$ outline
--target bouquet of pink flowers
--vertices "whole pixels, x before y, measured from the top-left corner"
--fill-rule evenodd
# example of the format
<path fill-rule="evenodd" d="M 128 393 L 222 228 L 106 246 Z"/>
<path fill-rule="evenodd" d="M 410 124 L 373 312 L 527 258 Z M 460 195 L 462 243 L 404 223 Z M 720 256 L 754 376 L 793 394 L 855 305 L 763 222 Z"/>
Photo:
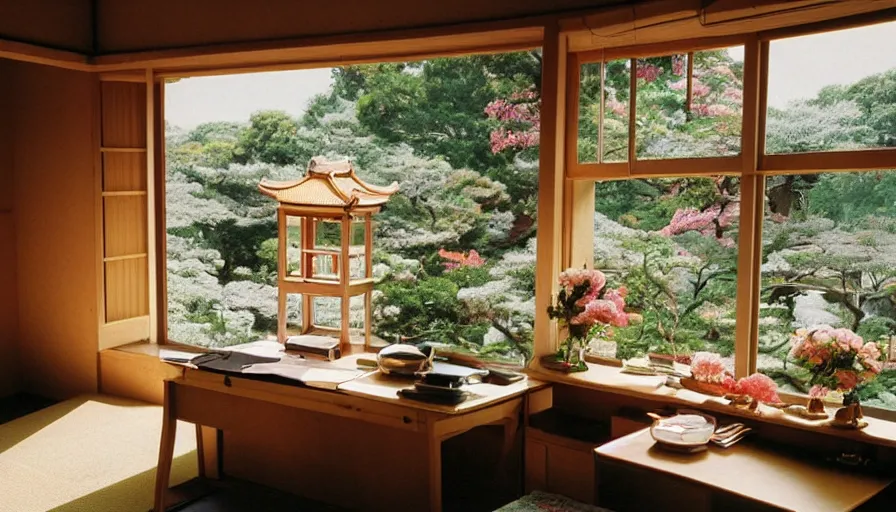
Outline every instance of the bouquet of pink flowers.
<path fill-rule="evenodd" d="M 629 318 L 624 310 L 627 291 L 624 287 L 614 289 L 606 287 L 606 276 L 598 270 L 570 268 L 560 274 L 559 280 L 560 290 L 558 294 L 556 304 L 548 307 L 548 314 L 550 318 L 558 320 L 561 327 L 567 328 L 569 334 L 562 354 L 568 364 L 575 348 L 583 346 L 587 339 L 600 333 L 609 326 L 627 326 Z"/>
<path fill-rule="evenodd" d="M 792 348 L 790 354 L 800 366 L 807 369 L 811 374 L 810 382 L 813 386 L 809 395 L 814 398 L 822 398 L 831 390 L 844 391 L 844 405 L 857 402 L 856 391 L 864 384 L 874 379 L 882 371 L 884 347 L 874 342 L 866 342 L 851 330 L 824 325 L 812 330 L 798 329 L 791 338 Z"/>

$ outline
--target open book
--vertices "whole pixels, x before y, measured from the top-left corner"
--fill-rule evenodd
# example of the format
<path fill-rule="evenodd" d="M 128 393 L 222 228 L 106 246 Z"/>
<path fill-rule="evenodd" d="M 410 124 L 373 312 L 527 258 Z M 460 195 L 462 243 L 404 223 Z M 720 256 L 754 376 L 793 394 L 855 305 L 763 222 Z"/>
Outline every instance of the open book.
<path fill-rule="evenodd" d="M 308 364 L 301 361 L 285 362 L 277 362 L 253 364 L 242 369 L 242 374 L 273 375 L 302 382 L 309 387 L 332 390 L 336 390 L 340 384 L 352 380 L 365 374 L 365 371 L 348 368 L 328 367 L 318 364 Z"/>

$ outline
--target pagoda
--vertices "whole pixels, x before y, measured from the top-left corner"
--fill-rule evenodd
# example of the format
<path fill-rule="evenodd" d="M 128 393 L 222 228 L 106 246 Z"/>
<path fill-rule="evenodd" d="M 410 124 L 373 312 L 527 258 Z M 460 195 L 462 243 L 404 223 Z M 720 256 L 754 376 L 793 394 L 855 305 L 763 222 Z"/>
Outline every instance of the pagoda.
<path fill-rule="evenodd" d="M 293 334 L 313 334 L 339 337 L 342 355 L 352 353 L 352 348 L 363 345 L 365 351 L 370 351 L 373 279 L 372 272 L 372 218 L 398 189 L 397 183 L 382 187 L 365 183 L 356 174 L 351 160 L 328 161 L 322 157 L 311 158 L 306 174 L 301 179 L 282 182 L 263 179 L 259 185 L 260 192 L 278 201 L 278 339 L 282 344 Z M 299 325 L 288 326 L 288 299 L 289 295 L 299 295 L 301 300 L 297 317 Z M 335 309 L 322 307 L 326 301 L 339 302 L 339 318 L 325 318 L 324 314 Z M 363 300 L 363 314 L 352 318 L 350 306 L 353 300 Z"/>

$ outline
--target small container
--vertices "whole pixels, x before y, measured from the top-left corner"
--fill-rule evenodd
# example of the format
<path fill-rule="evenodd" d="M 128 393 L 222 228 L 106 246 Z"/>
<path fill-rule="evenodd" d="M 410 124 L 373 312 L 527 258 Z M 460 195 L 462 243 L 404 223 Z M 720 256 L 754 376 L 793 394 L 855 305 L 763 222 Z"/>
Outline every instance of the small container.
<path fill-rule="evenodd" d="M 394 344 L 383 348 L 379 352 L 377 356 L 377 364 L 381 372 L 388 375 L 395 374 L 399 375 L 412 376 L 416 373 L 428 370 L 431 365 L 431 359 L 414 345 L 406 344 Z"/>
<path fill-rule="evenodd" d="M 710 441 L 717 427 L 717 423 L 714 417 L 692 410 L 680 410 L 675 416 L 667 417 L 652 416 L 656 419 L 650 428 L 650 433 L 653 438 L 661 447 L 677 451 L 692 452 L 704 450 Z"/>

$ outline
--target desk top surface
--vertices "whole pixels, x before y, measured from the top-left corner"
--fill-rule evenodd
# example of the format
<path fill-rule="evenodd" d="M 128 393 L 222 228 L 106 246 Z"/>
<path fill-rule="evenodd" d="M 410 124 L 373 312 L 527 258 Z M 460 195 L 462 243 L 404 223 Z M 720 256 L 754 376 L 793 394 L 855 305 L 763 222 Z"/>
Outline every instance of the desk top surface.
<path fill-rule="evenodd" d="M 208 387 L 219 382 L 221 389 L 239 395 L 242 388 L 250 389 L 254 392 L 268 392 L 279 395 L 288 394 L 303 395 L 307 397 L 318 396 L 323 401 L 337 393 L 392 404 L 413 409 L 449 414 L 464 414 L 522 395 L 529 390 L 545 387 L 549 384 L 527 377 L 521 381 L 505 385 L 481 383 L 464 386 L 472 396 L 458 405 L 444 405 L 413 400 L 399 397 L 398 390 L 413 387 L 413 379 L 386 376 L 378 371 L 370 371 L 359 377 L 340 384 L 336 390 L 328 390 L 299 385 L 291 385 L 240 378 L 240 375 L 230 375 L 231 380 L 240 383 L 225 387 L 222 374 L 188 369 L 182 381 L 188 385 L 192 383 Z M 350 368 L 357 368 L 357 359 L 362 357 L 375 358 L 374 354 L 356 354 L 344 357 L 331 363 L 333 367 Z M 321 395 L 308 395 L 309 392 Z"/>
<path fill-rule="evenodd" d="M 773 451 L 747 440 L 727 449 L 712 446 L 707 451 L 694 454 L 671 453 L 656 446 L 647 428 L 601 446 L 595 450 L 598 457 L 672 475 L 778 507 L 791 510 L 851 510 L 887 487 L 894 480 L 854 473 L 821 465 Z"/>

